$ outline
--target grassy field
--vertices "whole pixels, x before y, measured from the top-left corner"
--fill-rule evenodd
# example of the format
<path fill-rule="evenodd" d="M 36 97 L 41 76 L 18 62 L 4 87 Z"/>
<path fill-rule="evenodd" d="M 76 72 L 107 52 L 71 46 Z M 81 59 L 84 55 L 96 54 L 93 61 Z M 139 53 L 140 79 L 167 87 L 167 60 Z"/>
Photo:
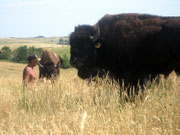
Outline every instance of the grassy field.
<path fill-rule="evenodd" d="M 64 46 L 66 45 L 60 45 L 58 44 L 60 37 L 47 37 L 45 38 L 0 38 L 0 50 L 3 46 L 7 46 L 11 48 L 12 49 L 14 49 L 18 47 L 26 45 L 27 47 L 31 47 L 33 46 L 37 48 L 47 48 L 52 49 L 52 48 L 56 49 Z"/>
<path fill-rule="evenodd" d="M 23 68 L 27 65 L 0 61 L 0 131 L 0 135 L 48 135 L 46 134 L 55 135 L 105 135 L 180 135 L 180 79 L 173 72 L 167 80 L 162 78 L 159 85 L 153 83 L 152 86 L 146 89 L 144 94 L 136 97 L 134 102 L 127 102 L 119 96 L 120 87 L 117 83 L 109 81 L 108 76 L 104 79 L 98 79 L 96 83 L 92 81 L 90 82 L 80 79 L 77 75 L 77 71 L 73 68 L 65 69 L 61 69 L 61 74 L 56 83 L 52 84 L 45 80 L 39 80 L 36 88 L 30 89 L 23 89 L 22 84 L 22 74 Z M 68 46 L 57 45 L 59 38 L 57 37 L 50 38 L 12 38 L 0 39 L 0 48 L 5 45 L 10 47 L 11 49 L 15 49 L 20 46 L 25 46 L 23 45 L 38 47 L 51 50 L 62 56 L 67 55 L 68 59 L 70 56 L 70 47 Z M 38 74 L 38 66 L 34 69 Z"/>
<path fill-rule="evenodd" d="M 121 98 L 119 96 L 119 85 L 115 83 L 111 83 L 108 79 L 108 77 L 102 80 L 98 79 L 97 83 L 93 82 L 88 83 L 86 80 L 81 80 L 77 75 L 77 71 L 73 68 L 65 70 L 61 69 L 61 75 L 57 82 L 53 84 L 46 83 L 42 80 L 39 80 L 37 87 L 31 90 L 22 88 L 22 71 L 25 66 L 24 64 L 19 64 L 4 62 L 0 62 L 0 130 L 0 134 L 5 135 L 71 135 L 69 134 L 78 135 L 157 135 L 180 135 L 180 79 L 173 72 L 167 80 L 162 79 L 159 85 L 155 84 L 146 90 L 143 96 L 143 99 L 137 96 L 135 102 L 126 102 Z M 34 69 L 38 72 L 38 66 Z"/>

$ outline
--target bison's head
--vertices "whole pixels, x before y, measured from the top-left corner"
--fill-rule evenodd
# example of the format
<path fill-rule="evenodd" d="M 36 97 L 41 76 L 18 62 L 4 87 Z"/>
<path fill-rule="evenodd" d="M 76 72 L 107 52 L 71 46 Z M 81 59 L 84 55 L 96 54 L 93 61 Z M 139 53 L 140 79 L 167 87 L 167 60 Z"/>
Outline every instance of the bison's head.
<path fill-rule="evenodd" d="M 59 73 L 60 67 L 62 63 L 62 60 L 60 60 L 57 64 L 53 64 L 55 63 L 50 61 L 43 64 L 39 64 L 39 68 L 40 66 L 41 73 L 43 77 L 47 77 L 48 79 L 52 77 L 56 77 Z"/>
<path fill-rule="evenodd" d="M 78 75 L 82 78 L 88 78 L 91 76 L 92 76 L 96 75 L 97 71 L 97 48 L 99 48 L 100 36 L 100 31 L 98 26 L 94 27 L 89 25 L 81 25 L 77 27 L 75 27 L 75 31 L 70 35 L 71 55 L 70 61 L 71 65 L 78 69 Z"/>
<path fill-rule="evenodd" d="M 44 69 L 45 69 L 47 73 L 52 74 L 54 73 L 57 68 L 58 70 L 58 66 L 52 62 L 48 62 L 44 64 Z"/>

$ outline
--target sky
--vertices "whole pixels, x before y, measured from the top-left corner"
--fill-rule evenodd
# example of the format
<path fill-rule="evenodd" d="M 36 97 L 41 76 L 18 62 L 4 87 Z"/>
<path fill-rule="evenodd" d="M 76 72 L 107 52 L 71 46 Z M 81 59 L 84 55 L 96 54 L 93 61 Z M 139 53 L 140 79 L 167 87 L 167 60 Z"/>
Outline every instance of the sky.
<path fill-rule="evenodd" d="M 101 18 L 106 14 L 136 13 L 143 13 L 164 16 L 180 16 L 180 0 L 0 0 L 0 38 L 13 37 L 30 37 L 43 36 L 47 37 L 60 36 L 69 36 L 71 32 L 73 32 L 75 26 L 83 24 L 88 24 L 93 25 Z"/>

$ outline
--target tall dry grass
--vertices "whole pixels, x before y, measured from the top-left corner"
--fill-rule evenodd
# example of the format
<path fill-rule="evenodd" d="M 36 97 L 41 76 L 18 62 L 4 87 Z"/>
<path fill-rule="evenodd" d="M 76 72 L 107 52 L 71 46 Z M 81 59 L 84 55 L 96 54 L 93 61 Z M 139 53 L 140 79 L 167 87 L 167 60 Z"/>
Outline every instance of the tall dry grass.
<path fill-rule="evenodd" d="M 135 102 L 125 102 L 119 95 L 119 85 L 115 83 L 110 82 L 108 78 L 102 80 L 100 79 L 96 82 L 88 82 L 77 77 L 77 72 L 73 69 L 66 70 L 61 70 L 61 76 L 55 84 L 44 83 L 41 79 L 39 82 L 37 87 L 32 90 L 28 89 L 23 89 L 22 84 L 21 75 L 10 75 L 7 77 L 0 77 L 0 134 L 5 135 L 49 135 L 67 135 L 71 134 L 76 135 L 102 135 L 106 134 L 113 135 L 176 135 L 180 134 L 180 78 L 173 74 L 166 80 L 162 79 L 159 85 L 154 83 L 151 87 L 146 90 L 143 96 L 137 96 Z"/>

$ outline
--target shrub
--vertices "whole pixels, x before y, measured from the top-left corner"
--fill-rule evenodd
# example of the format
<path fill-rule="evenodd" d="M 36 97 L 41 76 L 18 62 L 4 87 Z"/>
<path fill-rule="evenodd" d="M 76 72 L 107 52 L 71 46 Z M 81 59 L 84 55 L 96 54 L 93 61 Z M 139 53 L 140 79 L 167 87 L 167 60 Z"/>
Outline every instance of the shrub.
<path fill-rule="evenodd" d="M 18 48 L 13 51 L 13 54 L 14 56 L 12 60 L 15 62 L 26 62 L 27 60 L 28 54 L 28 50 L 27 46 L 22 46 Z"/>
<path fill-rule="evenodd" d="M 64 54 L 62 58 L 63 59 L 63 63 L 61 67 L 62 68 L 66 69 L 71 67 L 69 57 L 68 58 L 67 54 Z"/>
<path fill-rule="evenodd" d="M 69 39 L 67 38 L 61 38 L 60 37 L 59 42 L 58 44 L 63 45 L 69 45 Z"/>
<path fill-rule="evenodd" d="M 61 56 L 62 60 L 63 58 L 63 63 L 61 67 L 62 68 L 66 68 L 64 69 L 69 68 L 71 67 L 70 62 L 70 47 L 68 46 L 66 47 L 62 47 L 58 49 L 53 49 L 51 50 Z"/>
<path fill-rule="evenodd" d="M 6 46 L 5 46 L 1 49 L 0 58 L 1 59 L 9 60 L 11 58 L 12 52 L 10 48 Z"/>
<path fill-rule="evenodd" d="M 43 49 L 41 48 L 29 47 L 28 51 L 28 55 L 35 54 L 39 57 L 42 55 Z"/>

